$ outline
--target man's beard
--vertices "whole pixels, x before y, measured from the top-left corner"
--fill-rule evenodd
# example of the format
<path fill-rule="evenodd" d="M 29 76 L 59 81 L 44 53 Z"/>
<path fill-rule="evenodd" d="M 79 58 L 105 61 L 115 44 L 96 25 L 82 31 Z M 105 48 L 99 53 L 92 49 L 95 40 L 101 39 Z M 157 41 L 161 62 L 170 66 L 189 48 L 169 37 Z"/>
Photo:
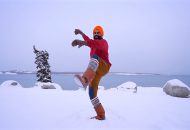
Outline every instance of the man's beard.
<path fill-rule="evenodd" d="M 102 37 L 98 35 L 95 35 L 93 36 L 94 40 L 101 40 L 102 38 Z"/>

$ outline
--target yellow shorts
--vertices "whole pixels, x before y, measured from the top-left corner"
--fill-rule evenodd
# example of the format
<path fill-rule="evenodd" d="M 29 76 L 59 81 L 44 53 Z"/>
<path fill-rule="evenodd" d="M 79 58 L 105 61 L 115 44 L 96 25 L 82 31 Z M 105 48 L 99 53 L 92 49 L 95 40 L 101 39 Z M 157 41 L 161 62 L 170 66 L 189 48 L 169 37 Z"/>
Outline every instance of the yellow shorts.
<path fill-rule="evenodd" d="M 90 99 L 92 99 L 97 96 L 97 94 L 99 83 L 102 77 L 108 73 L 110 68 L 110 64 L 109 64 L 103 60 L 104 59 L 99 58 L 99 65 L 98 67 L 94 78 L 89 86 L 89 93 Z"/>

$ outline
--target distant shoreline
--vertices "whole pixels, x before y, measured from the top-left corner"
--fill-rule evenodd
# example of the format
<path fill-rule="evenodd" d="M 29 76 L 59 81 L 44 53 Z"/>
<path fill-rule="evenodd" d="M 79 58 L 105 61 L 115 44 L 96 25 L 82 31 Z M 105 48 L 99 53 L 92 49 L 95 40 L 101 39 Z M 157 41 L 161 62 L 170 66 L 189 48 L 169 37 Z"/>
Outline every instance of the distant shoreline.
<path fill-rule="evenodd" d="M 165 76 L 169 75 L 167 76 L 176 75 L 181 75 L 190 76 L 190 74 L 169 74 L 153 73 L 142 73 L 138 72 L 134 73 L 126 72 L 121 72 L 117 71 L 115 72 L 109 72 L 109 74 L 124 75 L 167 75 Z M 10 70 L 6 71 L 0 71 L 0 74 L 8 74 L 12 75 L 19 74 L 36 74 L 36 71 L 32 71 L 18 70 Z M 74 72 L 76 71 L 71 72 L 71 71 L 66 72 L 60 71 L 53 71 L 50 73 L 55 74 L 82 74 L 83 72 L 78 71 Z"/>
<path fill-rule="evenodd" d="M 0 71 L 0 74 L 36 74 L 36 71 L 23 71 L 12 70 L 8 71 Z M 135 73 L 121 72 L 109 72 L 109 74 L 113 74 L 124 75 L 161 75 L 163 74 L 151 73 Z M 53 74 L 81 74 L 84 73 L 79 71 L 73 72 L 63 72 L 59 71 L 61 72 L 55 71 L 50 72 Z"/>

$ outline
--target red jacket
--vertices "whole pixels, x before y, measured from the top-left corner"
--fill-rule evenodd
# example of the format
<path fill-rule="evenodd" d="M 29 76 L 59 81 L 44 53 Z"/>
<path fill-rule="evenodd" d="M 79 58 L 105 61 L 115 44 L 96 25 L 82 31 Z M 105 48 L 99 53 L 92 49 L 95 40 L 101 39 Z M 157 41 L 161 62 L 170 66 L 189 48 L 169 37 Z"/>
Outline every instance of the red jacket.
<path fill-rule="evenodd" d="M 91 48 L 90 54 L 90 58 L 91 57 L 95 54 L 101 58 L 111 66 L 111 64 L 109 60 L 108 46 L 109 48 L 107 41 L 103 39 L 99 40 L 93 40 L 89 38 L 89 37 L 84 34 L 83 37 L 83 39 L 87 42 L 87 46 Z"/>

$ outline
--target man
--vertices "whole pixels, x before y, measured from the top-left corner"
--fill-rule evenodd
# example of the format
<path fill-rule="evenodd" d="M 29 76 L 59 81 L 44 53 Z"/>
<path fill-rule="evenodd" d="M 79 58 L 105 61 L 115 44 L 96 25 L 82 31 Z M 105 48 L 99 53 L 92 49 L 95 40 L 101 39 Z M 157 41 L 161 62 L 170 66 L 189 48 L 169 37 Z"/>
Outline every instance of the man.
<path fill-rule="evenodd" d="M 91 39 L 87 36 L 80 30 L 79 29 L 75 29 L 75 33 L 76 35 L 81 34 L 84 40 L 77 40 L 77 39 L 72 42 L 72 46 L 78 46 L 79 48 L 82 46 L 87 46 L 91 49 L 90 54 L 91 59 L 86 70 L 83 74 L 82 76 L 78 75 L 75 75 L 75 76 L 80 82 L 82 86 L 86 89 L 87 86 L 89 86 L 89 96 L 96 112 L 98 116 L 92 117 L 99 120 L 105 120 L 105 111 L 97 96 L 98 89 L 99 83 L 102 77 L 108 73 L 111 66 L 111 64 L 109 60 L 108 48 L 108 44 L 106 40 L 104 38 L 103 40 L 104 33 L 103 28 L 100 26 L 96 26 L 93 30 L 93 39 Z"/>

